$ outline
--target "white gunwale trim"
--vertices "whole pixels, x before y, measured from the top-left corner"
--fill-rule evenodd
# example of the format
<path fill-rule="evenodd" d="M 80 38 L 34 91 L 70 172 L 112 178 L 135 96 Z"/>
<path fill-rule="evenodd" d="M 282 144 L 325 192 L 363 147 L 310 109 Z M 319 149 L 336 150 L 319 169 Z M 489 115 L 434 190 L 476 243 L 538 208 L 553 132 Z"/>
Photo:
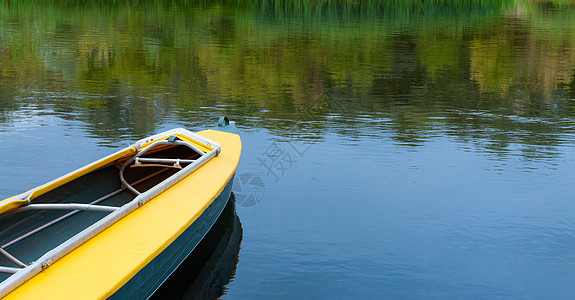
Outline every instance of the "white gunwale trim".
<path fill-rule="evenodd" d="M 213 149 L 167 179 L 145 192 L 138 195 L 134 199 L 90 226 L 89 227 L 48 252 L 31 264 L 20 270 L 2 282 L 0 284 L 0 298 L 4 297 L 19 286 L 33 277 L 44 269 L 48 268 L 52 264 L 124 217 L 160 194 L 183 179 L 196 170 L 220 152 L 220 146 L 218 143 L 182 128 L 178 128 L 151 136 L 147 138 L 140 140 L 128 148 L 133 147 L 140 151 L 143 144 L 175 134 L 181 134 L 197 141 Z M 123 149 L 98 161 L 97 162 L 103 161 L 126 150 Z M 59 178 L 64 178 L 88 167 L 84 167 Z M 34 191 L 40 188 L 36 188 L 23 195 L 24 199 Z M 87 166 L 96 164 L 95 162 Z"/>

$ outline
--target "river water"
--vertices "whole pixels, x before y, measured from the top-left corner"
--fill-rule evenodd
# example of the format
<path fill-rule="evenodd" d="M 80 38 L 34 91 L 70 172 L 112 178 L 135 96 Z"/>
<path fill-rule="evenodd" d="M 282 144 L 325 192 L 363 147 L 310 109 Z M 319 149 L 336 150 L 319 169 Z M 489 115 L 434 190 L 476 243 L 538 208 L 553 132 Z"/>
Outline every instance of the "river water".
<path fill-rule="evenodd" d="M 95 160 L 148 135 L 177 126 L 197 130 L 213 127 L 222 114 L 237 122 L 243 138 L 243 152 L 234 187 L 237 217 L 230 213 L 221 240 L 212 242 L 216 252 L 201 269 L 205 276 L 181 274 L 178 296 L 200 295 L 227 299 L 358 298 L 572 298 L 575 279 L 575 204 L 573 185 L 575 174 L 575 6 L 566 1 L 359 1 L 316 1 L 314 5 L 299 1 L 184 1 L 177 5 L 170 1 L 81 1 L 62 1 L 57 6 L 41 0 L 0 3 L 0 199 L 28 190 Z"/>

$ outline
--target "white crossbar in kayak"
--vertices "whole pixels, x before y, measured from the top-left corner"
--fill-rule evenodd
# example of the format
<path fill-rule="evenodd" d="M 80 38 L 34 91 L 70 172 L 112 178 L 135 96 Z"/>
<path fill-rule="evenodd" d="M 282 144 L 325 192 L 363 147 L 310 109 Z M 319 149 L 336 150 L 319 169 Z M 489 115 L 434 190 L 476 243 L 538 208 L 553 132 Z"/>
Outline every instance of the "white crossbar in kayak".
<path fill-rule="evenodd" d="M 147 158 L 137 157 L 135 160 L 135 165 L 142 165 L 142 163 L 171 163 L 179 165 L 182 163 L 192 163 L 196 160 L 190 159 L 180 159 L 160 158 Z"/>
<path fill-rule="evenodd" d="M 146 158 L 138 157 L 135 161 L 136 165 L 137 163 L 146 162 L 166 163 L 192 163 L 196 160 L 190 159 L 174 159 L 154 158 Z"/>
<path fill-rule="evenodd" d="M 14 274 L 23 269 L 18 268 L 8 267 L 0 266 L 0 273 L 5 274 Z"/>
<path fill-rule="evenodd" d="M 2 248 L 0 248 L 0 254 L 5 257 L 13 263 L 22 268 L 26 267 L 27 265 L 22 262 L 18 259 Z"/>
<path fill-rule="evenodd" d="M 62 204 L 58 203 L 56 204 L 32 204 L 22 207 L 17 211 L 38 210 L 77 210 L 94 211 L 111 212 L 115 211 L 119 209 L 119 207 L 108 206 L 102 205 L 96 205 L 73 203 L 64 203 Z"/>
<path fill-rule="evenodd" d="M 190 159 L 182 159 L 160 158 L 146 158 L 138 157 L 134 159 L 134 164 L 130 167 L 164 167 L 182 169 L 182 164 L 187 164 L 192 163 L 196 160 Z M 172 165 L 165 165 L 170 164 Z"/>
<path fill-rule="evenodd" d="M 141 193 L 126 181 L 124 177 L 124 170 L 133 162 L 135 167 L 143 167 L 147 166 L 154 167 L 166 167 L 166 165 L 156 164 L 159 163 L 172 163 L 174 164 L 167 167 L 182 168 L 181 163 L 189 163 L 189 166 L 193 165 L 205 157 L 209 153 L 213 152 L 215 149 L 206 153 L 191 143 L 183 140 L 175 140 L 176 136 L 171 136 L 169 140 L 161 140 L 154 142 L 142 149 L 130 159 L 124 163 L 119 172 L 121 182 L 123 186 L 136 195 L 140 195 Z M 182 159 L 160 158 L 143 158 L 142 156 L 154 148 L 161 145 L 174 145 L 185 146 L 191 149 L 195 152 L 200 155 L 200 159 Z M 217 151 L 215 154 L 219 153 L 219 145 Z M 146 164 L 146 162 L 150 162 L 152 164 Z"/>

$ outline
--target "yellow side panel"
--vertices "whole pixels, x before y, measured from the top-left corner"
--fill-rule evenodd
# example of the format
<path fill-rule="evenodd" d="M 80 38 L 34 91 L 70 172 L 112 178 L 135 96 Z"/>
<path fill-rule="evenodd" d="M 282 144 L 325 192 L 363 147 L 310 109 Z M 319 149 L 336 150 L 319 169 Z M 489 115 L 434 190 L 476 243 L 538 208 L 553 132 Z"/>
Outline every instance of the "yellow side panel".
<path fill-rule="evenodd" d="M 18 288 L 5 299 L 91 299 L 108 297 L 116 291 L 179 236 L 212 202 L 223 189 L 235 172 L 239 161 L 241 150 L 241 141 L 239 135 L 211 130 L 198 133 L 221 144 L 221 153 L 189 176 L 132 213 L 111 226 L 96 237 L 88 241 Z"/>
<path fill-rule="evenodd" d="M 178 137 L 193 144 L 201 150 L 205 152 L 209 152 L 210 151 L 214 149 L 211 147 L 209 147 L 193 139 L 192 139 L 180 134 L 177 134 Z"/>

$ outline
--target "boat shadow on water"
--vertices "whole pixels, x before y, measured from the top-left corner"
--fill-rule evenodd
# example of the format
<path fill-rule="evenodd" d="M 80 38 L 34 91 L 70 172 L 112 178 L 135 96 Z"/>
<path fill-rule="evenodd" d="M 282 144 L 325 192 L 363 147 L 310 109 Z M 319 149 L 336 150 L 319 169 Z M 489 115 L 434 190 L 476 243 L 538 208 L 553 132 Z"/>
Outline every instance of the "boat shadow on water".
<path fill-rule="evenodd" d="M 207 234 L 194 250 L 178 268 L 154 294 L 150 299 L 216 299 L 226 293 L 228 283 L 233 279 L 235 275 L 243 232 L 239 218 L 235 210 L 235 197 L 232 193 L 225 208 L 216 222 Z"/>

